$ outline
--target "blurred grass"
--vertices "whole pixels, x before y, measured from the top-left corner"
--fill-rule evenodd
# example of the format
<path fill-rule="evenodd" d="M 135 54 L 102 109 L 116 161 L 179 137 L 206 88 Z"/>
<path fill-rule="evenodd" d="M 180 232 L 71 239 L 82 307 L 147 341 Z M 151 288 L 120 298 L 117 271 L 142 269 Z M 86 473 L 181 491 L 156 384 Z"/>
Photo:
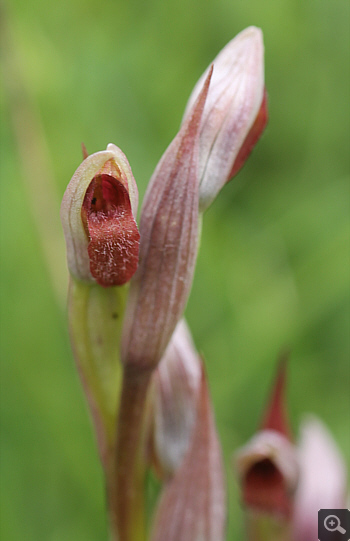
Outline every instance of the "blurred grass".
<path fill-rule="evenodd" d="M 90 153 L 105 148 L 110 141 L 121 147 L 128 157 L 142 194 L 161 154 L 177 131 L 188 95 L 197 79 L 222 46 L 244 27 L 254 24 L 264 29 L 266 52 L 266 83 L 269 96 L 270 124 L 243 171 L 225 190 L 205 216 L 201 249 L 187 314 L 197 346 L 206 359 L 216 416 L 228 470 L 230 497 L 229 540 L 240 537 L 241 519 L 236 486 L 229 468 L 231 452 L 249 438 L 258 424 L 280 349 L 288 345 L 292 349 L 288 398 L 295 433 L 303 412 L 313 411 L 327 423 L 350 465 L 349 421 L 350 355 L 349 288 L 350 253 L 349 228 L 349 26 L 350 4 L 345 0 L 273 0 L 244 2 L 224 0 L 130 1 L 64 0 L 60 3 L 14 0 L 3 9 L 3 58 L 1 188 L 2 287 L 1 292 L 1 536 L 3 540 L 97 541 L 107 539 L 104 511 L 104 489 L 89 420 L 70 351 L 61 291 L 66 281 L 58 215 L 52 211 L 81 159 L 80 142 L 84 141 Z M 55 272 L 49 273 L 43 231 L 56 257 Z M 35 159 L 29 171 L 26 167 L 36 148 L 45 146 L 39 165 Z M 18 145 L 18 116 L 27 137 Z M 32 169 L 45 163 L 42 175 Z M 17 113 L 17 129 L 12 120 Z"/>

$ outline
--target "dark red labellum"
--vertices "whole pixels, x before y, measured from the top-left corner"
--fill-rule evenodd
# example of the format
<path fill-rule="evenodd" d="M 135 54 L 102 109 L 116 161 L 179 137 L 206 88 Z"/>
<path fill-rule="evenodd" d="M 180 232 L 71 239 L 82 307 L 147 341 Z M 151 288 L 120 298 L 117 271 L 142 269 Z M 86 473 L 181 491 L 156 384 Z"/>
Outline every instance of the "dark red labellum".
<path fill-rule="evenodd" d="M 95 176 L 90 184 L 85 196 L 82 209 L 82 217 L 84 225 L 90 240 L 88 247 L 88 252 L 90 260 L 90 272 L 98 284 L 104 287 L 119 286 L 128 282 L 136 271 L 138 263 L 140 235 L 132 211 L 128 191 L 118 179 L 111 175 L 102 173 Z"/>
<path fill-rule="evenodd" d="M 255 508 L 261 511 L 288 516 L 291 511 L 291 505 L 287 487 L 281 473 L 274 463 L 269 458 L 265 458 L 252 465 L 246 474 L 243 485 L 243 500 L 246 506 Z"/>

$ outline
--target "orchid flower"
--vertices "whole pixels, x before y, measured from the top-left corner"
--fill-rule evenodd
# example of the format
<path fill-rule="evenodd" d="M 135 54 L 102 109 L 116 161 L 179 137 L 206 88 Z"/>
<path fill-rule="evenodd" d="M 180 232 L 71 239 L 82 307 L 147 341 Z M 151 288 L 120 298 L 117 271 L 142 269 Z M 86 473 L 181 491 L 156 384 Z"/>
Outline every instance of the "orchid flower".
<path fill-rule="evenodd" d="M 269 403 L 265 413 L 261 428 L 253 438 L 242 448 L 236 454 L 236 468 L 241 485 L 243 502 L 247 510 L 247 522 L 248 538 L 254 541 L 285 541 L 290 540 L 290 520 L 293 508 L 293 497 L 297 484 L 299 472 L 296 449 L 291 440 L 289 425 L 285 409 L 285 377 L 286 363 L 284 358 L 280 365 Z"/>
<path fill-rule="evenodd" d="M 285 399 L 285 361 L 280 367 L 271 400 L 266 412 L 262 428 L 236 455 L 236 466 L 242 489 L 242 498 L 247 510 L 247 524 L 248 538 L 254 541 L 318 541 L 318 509 L 339 509 L 346 508 L 346 468 L 343 458 L 327 428 L 315 417 L 307 417 L 301 425 L 301 436 L 298 446 L 293 443 L 284 405 Z"/>
<path fill-rule="evenodd" d="M 138 192 L 130 166 L 123 152 L 113 144 L 109 144 L 106 150 L 88 156 L 83 148 L 84 160 L 74 174 L 64 194 L 61 209 L 61 218 L 67 246 L 67 263 L 71 276 L 68 297 L 70 335 L 75 358 L 94 422 L 101 459 L 105 470 L 113 452 L 116 417 L 121 379 L 121 367 L 119 357 L 119 345 L 126 298 L 126 287 L 116 287 L 127 283 L 135 272 L 138 264 L 139 234 L 136 223 Z"/>
<path fill-rule="evenodd" d="M 104 287 L 121 285 L 129 281 L 137 269 L 139 246 L 139 235 L 136 223 L 136 217 L 138 202 L 138 193 L 136 184 L 127 159 L 120 149 L 113 144 L 109 144 L 106 151 L 98 152 L 85 158 L 73 176 L 64 195 L 61 208 L 61 219 L 66 240 L 68 268 L 75 279 L 89 283 L 96 282 Z"/>

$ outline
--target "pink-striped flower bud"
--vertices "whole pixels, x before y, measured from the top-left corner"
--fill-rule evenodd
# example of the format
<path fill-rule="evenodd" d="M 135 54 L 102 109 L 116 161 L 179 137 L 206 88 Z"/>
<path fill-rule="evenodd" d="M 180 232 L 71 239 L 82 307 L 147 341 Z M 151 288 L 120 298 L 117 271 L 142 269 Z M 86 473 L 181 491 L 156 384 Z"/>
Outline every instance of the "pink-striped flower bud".
<path fill-rule="evenodd" d="M 209 393 L 204 373 L 202 372 L 198 396 L 196 420 L 189 448 L 181 464 L 170 481 L 165 485 L 156 514 L 151 541 L 223 541 L 225 536 L 226 516 L 226 504 L 225 485 L 221 452 L 210 402 Z"/>
<path fill-rule="evenodd" d="M 68 267 L 73 277 L 80 281 L 99 284 L 104 287 L 121 285 L 129 281 L 137 269 L 139 246 L 139 234 L 135 220 L 137 211 L 138 195 L 136 184 L 128 160 L 120 149 L 113 144 L 109 144 L 106 151 L 97 152 L 85 158 L 74 174 L 64 194 L 61 209 L 61 219 L 66 240 Z"/>
<path fill-rule="evenodd" d="M 224 47 L 213 62 L 214 68 L 212 80 L 202 120 L 200 135 L 199 168 L 200 174 L 200 210 L 204 211 L 213 201 L 221 189 L 238 171 L 242 166 L 257 142 L 267 122 L 267 110 L 266 95 L 264 87 L 264 55 L 263 38 L 261 30 L 255 27 L 249 27 L 243 31 Z M 207 75 L 208 69 L 199 80 L 190 96 L 183 119 L 186 120 Z"/>
<path fill-rule="evenodd" d="M 178 324 L 167 348 L 152 378 L 152 421 L 150 441 L 151 460 L 158 474 L 165 479 L 171 477 L 179 467 L 189 447 L 196 418 L 198 395 L 201 377 L 201 364 L 185 320 L 181 320 Z"/>

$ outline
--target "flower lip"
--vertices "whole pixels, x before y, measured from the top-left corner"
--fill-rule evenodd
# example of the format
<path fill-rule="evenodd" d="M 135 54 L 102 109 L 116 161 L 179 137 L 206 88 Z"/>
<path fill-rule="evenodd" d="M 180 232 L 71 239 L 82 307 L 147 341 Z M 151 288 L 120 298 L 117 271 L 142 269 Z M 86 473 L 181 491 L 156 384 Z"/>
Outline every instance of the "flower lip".
<path fill-rule="evenodd" d="M 282 474 L 270 458 L 263 458 L 253 464 L 246 474 L 243 489 L 243 500 L 248 507 L 254 507 L 267 512 L 271 511 L 275 512 L 279 512 L 286 515 L 290 513 L 290 501 L 286 494 L 286 490 L 285 481 Z"/>
<path fill-rule="evenodd" d="M 291 496 L 295 490 L 298 478 L 298 466 L 295 447 L 283 435 L 273 430 L 261 430 L 236 454 L 236 467 L 242 484 L 243 498 L 245 505 L 261 511 L 276 514 L 289 515 L 291 511 Z"/>
<path fill-rule="evenodd" d="M 140 236 L 132 212 L 131 205 L 127 189 L 118 178 L 118 169 L 114 161 L 110 159 L 92 180 L 86 192 L 82 207 L 82 219 L 85 230 L 89 238 L 88 252 L 90 260 L 90 270 L 92 275 L 101 286 L 106 287 L 126 284 L 136 271 L 138 263 L 139 243 Z M 109 169 L 112 174 L 105 174 Z"/>

